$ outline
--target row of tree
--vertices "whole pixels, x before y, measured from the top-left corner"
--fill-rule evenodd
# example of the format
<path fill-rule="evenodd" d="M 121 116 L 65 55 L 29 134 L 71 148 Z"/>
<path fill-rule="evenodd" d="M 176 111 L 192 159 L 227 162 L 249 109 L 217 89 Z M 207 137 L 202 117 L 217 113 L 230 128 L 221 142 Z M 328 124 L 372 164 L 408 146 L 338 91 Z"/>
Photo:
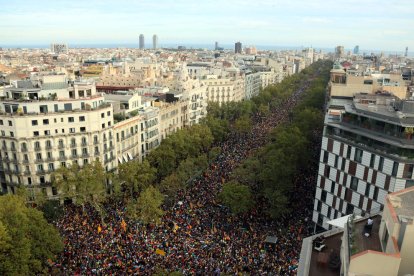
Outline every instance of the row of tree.
<path fill-rule="evenodd" d="M 249 211 L 256 201 L 266 202 L 265 209 L 271 217 L 275 218 L 289 211 L 289 193 L 292 189 L 292 185 L 297 175 L 315 161 L 311 159 L 309 147 L 320 137 L 315 136 L 323 126 L 323 108 L 325 101 L 326 87 L 329 77 L 329 71 L 332 65 L 327 61 L 315 63 L 305 71 L 286 79 L 281 84 L 267 88 L 257 97 L 251 100 L 260 105 L 264 100 L 280 104 L 279 100 L 287 97 L 307 81 L 312 80 L 301 101 L 291 113 L 291 120 L 287 123 L 279 126 L 270 133 L 270 142 L 238 166 L 233 173 L 230 181 L 224 185 L 219 197 L 223 203 L 229 207 L 236 214 Z M 280 90 L 281 87 L 289 92 Z"/>

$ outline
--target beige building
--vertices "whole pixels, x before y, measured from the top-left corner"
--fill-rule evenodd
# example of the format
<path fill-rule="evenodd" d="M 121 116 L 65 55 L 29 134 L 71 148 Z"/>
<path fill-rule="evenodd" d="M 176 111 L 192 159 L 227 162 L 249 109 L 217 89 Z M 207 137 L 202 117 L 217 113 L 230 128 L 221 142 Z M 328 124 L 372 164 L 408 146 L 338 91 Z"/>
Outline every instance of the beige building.
<path fill-rule="evenodd" d="M 207 78 L 202 80 L 205 86 L 205 90 L 207 101 L 216 102 L 220 104 L 234 101 L 235 102 L 241 101 L 245 96 L 245 83 L 244 79 L 240 77 L 228 78 L 220 78 L 215 75 L 211 75 L 206 77 Z"/>
<path fill-rule="evenodd" d="M 114 162 L 115 158 L 113 134 L 113 120 L 112 107 L 104 102 L 104 98 L 96 92 L 94 84 L 77 82 L 68 85 L 63 76 L 43 77 L 39 87 L 29 81 L 16 83 L 12 88 L 5 89 L 6 98 L 0 102 L 0 120 L 1 132 L 0 139 L 1 147 L 0 180 L 3 192 L 13 192 L 17 185 L 24 185 L 28 187 L 45 187 L 46 192 L 49 196 L 57 194 L 50 188 L 50 176 L 53 171 L 61 166 L 67 166 L 74 163 L 82 165 L 99 159 L 107 170 L 111 170 L 117 166 Z"/>
<path fill-rule="evenodd" d="M 329 84 L 330 92 L 330 97 L 353 97 L 357 93 L 366 93 L 371 94 L 379 91 L 382 92 L 388 92 L 402 99 L 407 98 L 407 86 L 401 75 L 402 74 L 365 74 L 361 72 L 350 71 L 346 71 L 339 66 L 337 66 L 331 70 L 331 80 Z"/>

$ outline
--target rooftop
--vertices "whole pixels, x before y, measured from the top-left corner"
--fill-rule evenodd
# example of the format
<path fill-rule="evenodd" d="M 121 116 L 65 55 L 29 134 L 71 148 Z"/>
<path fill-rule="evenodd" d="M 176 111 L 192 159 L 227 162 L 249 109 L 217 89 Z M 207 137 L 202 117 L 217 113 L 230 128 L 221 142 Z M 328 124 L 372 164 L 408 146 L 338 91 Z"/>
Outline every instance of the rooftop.
<path fill-rule="evenodd" d="M 373 226 L 371 234 L 368 238 L 364 234 L 364 228 L 367 223 L 368 218 L 364 218 L 355 222 L 354 241 L 353 243 L 354 245 L 351 252 L 351 256 L 367 250 L 377 251 L 378 252 L 382 252 L 382 248 L 381 246 L 379 234 L 379 230 L 381 222 L 381 215 L 377 215 L 372 217 L 373 221 Z"/>
<path fill-rule="evenodd" d="M 330 257 L 334 254 L 340 255 L 340 251 L 342 240 L 342 232 L 333 235 L 325 238 L 325 242 L 323 243 L 327 246 L 320 252 L 319 252 L 312 248 L 312 253 L 310 263 L 309 276 L 336 276 L 340 275 L 339 268 L 337 269 L 330 268 L 328 264 L 324 261 L 328 258 L 328 263 Z"/>
<path fill-rule="evenodd" d="M 411 217 L 412 219 L 414 216 L 414 186 L 413 188 L 392 194 L 391 193 L 388 197 L 397 216 Z"/>

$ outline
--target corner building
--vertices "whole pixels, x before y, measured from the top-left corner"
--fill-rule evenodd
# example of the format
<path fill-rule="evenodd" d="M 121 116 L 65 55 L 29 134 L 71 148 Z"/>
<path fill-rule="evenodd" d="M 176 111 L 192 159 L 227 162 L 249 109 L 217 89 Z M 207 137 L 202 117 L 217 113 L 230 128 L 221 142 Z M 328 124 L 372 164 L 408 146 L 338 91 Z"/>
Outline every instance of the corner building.
<path fill-rule="evenodd" d="M 313 221 L 326 229 L 331 228 L 328 221 L 350 214 L 367 214 L 380 212 L 384 207 L 386 194 L 414 186 L 413 174 L 414 162 L 414 143 L 412 130 L 414 126 L 414 101 L 401 100 L 396 97 L 386 93 L 379 94 L 356 94 L 352 100 L 331 100 L 331 105 L 326 114 L 319 164 L 318 177 L 314 204 Z"/>
<path fill-rule="evenodd" d="M 104 98 L 96 92 L 94 83 L 88 82 L 68 82 L 64 75 L 52 75 L 50 76 L 43 76 L 37 81 L 18 81 L 13 86 L 6 89 L 0 103 L 0 159 L 0 179 L 2 192 L 14 192 L 17 185 L 23 185 L 30 188 L 43 188 L 49 197 L 57 195 L 57 191 L 50 186 L 51 176 L 55 169 L 76 163 L 81 166 L 99 159 L 107 171 L 112 170 L 116 166 L 115 162 L 112 106 L 104 102 Z"/>

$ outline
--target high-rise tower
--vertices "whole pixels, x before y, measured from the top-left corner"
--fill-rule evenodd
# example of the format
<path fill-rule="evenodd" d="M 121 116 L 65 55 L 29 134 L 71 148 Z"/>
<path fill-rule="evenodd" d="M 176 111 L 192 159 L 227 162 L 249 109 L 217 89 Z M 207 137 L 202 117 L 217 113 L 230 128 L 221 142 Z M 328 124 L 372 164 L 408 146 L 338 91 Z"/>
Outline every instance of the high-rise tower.
<path fill-rule="evenodd" d="M 409 56 L 408 55 L 408 47 L 406 47 L 405 52 L 405 57 Z"/>
<path fill-rule="evenodd" d="M 144 39 L 144 35 L 142 34 L 140 34 L 139 39 L 139 49 L 144 49 L 145 47 Z"/>
<path fill-rule="evenodd" d="M 153 36 L 153 49 L 157 49 L 158 47 L 158 37 L 155 33 Z"/>
<path fill-rule="evenodd" d="M 242 52 L 242 43 L 240 42 L 236 42 L 235 45 L 235 53 L 237 53 L 241 54 Z"/>

